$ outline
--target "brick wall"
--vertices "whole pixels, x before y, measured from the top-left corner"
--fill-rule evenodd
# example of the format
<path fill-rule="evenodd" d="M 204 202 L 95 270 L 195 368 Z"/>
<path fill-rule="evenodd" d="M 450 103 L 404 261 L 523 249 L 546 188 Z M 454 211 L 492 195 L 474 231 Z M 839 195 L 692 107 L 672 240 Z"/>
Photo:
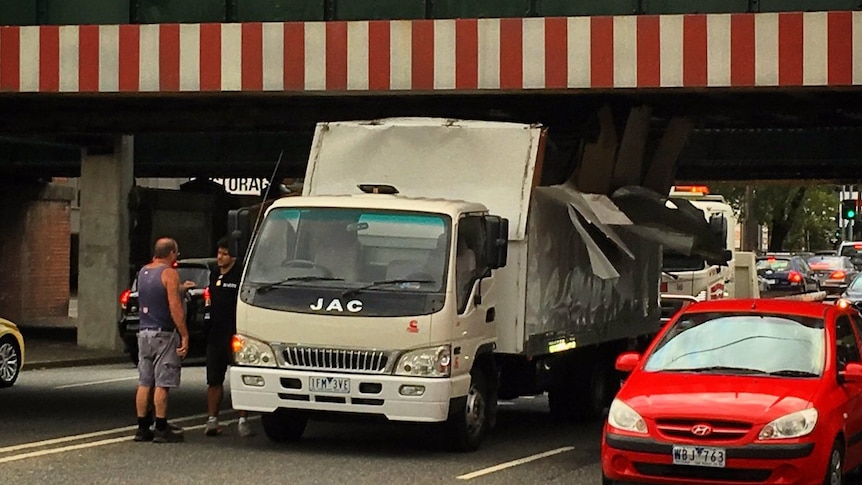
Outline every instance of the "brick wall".
<path fill-rule="evenodd" d="M 0 288 L 0 316 L 21 324 L 56 324 L 68 321 L 70 257 L 71 236 L 69 191 L 56 189 L 50 185 L 0 190 L 0 195 L 9 195 L 0 209 L 0 265 L 5 283 Z"/>

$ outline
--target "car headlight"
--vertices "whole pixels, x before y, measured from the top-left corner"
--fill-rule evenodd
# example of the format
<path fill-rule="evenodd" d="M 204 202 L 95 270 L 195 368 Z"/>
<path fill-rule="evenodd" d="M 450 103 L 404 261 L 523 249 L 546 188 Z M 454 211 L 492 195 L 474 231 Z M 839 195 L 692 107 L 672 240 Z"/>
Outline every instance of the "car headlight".
<path fill-rule="evenodd" d="M 794 438 L 807 435 L 812 432 L 815 427 L 818 416 L 817 409 L 811 408 L 805 410 L 789 414 L 772 421 L 763 427 L 758 436 L 761 440 L 775 439 Z"/>
<path fill-rule="evenodd" d="M 451 370 L 451 351 L 449 345 L 444 345 L 416 350 L 407 352 L 400 357 L 394 371 L 395 375 L 423 377 L 446 377 L 450 376 Z"/>
<path fill-rule="evenodd" d="M 632 408 L 619 399 L 614 399 L 610 407 L 608 417 L 608 424 L 613 427 L 622 430 L 638 433 L 647 434 L 647 427 L 643 418 Z"/>
<path fill-rule="evenodd" d="M 277 363 L 273 351 L 270 346 L 263 342 L 246 336 L 234 335 L 232 342 L 232 348 L 236 365 L 242 365 L 264 367 L 276 367 Z"/>

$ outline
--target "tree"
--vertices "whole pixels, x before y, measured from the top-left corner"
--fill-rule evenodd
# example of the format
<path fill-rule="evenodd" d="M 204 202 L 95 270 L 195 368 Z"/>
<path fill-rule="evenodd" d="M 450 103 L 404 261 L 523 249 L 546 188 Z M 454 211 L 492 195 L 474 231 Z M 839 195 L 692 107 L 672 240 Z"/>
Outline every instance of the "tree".
<path fill-rule="evenodd" d="M 746 189 L 744 185 L 720 183 L 711 185 L 712 192 L 723 195 L 740 215 L 740 222 L 752 216 L 758 224 L 767 226 L 769 230 L 768 251 L 808 250 L 820 249 L 832 247 L 831 240 L 837 227 L 836 217 L 839 201 L 832 186 L 784 185 L 760 185 L 754 187 L 750 215 L 744 211 L 744 200 Z"/>

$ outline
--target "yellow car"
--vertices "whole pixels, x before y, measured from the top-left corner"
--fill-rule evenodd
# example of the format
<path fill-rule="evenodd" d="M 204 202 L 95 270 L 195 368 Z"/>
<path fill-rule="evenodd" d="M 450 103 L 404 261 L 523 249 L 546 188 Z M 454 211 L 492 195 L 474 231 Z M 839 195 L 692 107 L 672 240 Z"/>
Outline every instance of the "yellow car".
<path fill-rule="evenodd" d="M 0 388 L 12 386 L 16 381 L 24 363 L 24 353 L 25 349 L 23 337 L 16 325 L 10 321 L 0 318 Z"/>

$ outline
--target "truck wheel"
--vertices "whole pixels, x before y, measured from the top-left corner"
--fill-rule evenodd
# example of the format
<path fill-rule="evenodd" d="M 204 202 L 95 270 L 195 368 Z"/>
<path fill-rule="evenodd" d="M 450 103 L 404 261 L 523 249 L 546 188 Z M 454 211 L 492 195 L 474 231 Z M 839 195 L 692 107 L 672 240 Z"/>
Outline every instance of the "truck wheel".
<path fill-rule="evenodd" d="M 615 394 L 615 375 L 603 361 L 593 365 L 591 371 L 578 376 L 578 367 L 574 365 L 568 365 L 565 370 L 558 375 L 549 392 L 548 398 L 550 411 L 554 418 L 562 421 L 593 420 L 600 418 Z"/>
<path fill-rule="evenodd" d="M 488 422 L 491 406 L 497 404 L 489 402 L 488 387 L 484 373 L 479 370 L 474 370 L 471 374 L 471 384 L 466 399 L 466 404 L 450 416 L 447 422 L 447 435 L 455 451 L 474 451 L 479 447 L 484 438 L 488 428 Z"/>
<path fill-rule="evenodd" d="M 302 437 L 307 425 L 307 417 L 294 411 L 283 410 L 279 409 L 273 413 L 262 414 L 261 421 L 264 432 L 267 437 L 274 442 L 279 443 L 291 442 L 296 441 Z"/>
<path fill-rule="evenodd" d="M 20 373 L 22 365 L 21 352 L 17 342 L 13 337 L 10 336 L 0 339 L 0 388 L 9 387 L 15 383 Z"/>

